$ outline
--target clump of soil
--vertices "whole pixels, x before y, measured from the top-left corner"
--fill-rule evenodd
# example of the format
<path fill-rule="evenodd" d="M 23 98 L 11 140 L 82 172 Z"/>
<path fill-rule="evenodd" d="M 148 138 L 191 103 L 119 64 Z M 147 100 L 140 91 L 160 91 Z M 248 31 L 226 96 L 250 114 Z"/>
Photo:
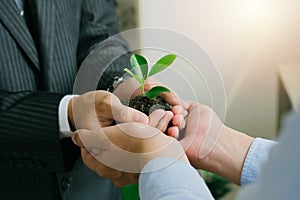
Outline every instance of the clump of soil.
<path fill-rule="evenodd" d="M 146 114 L 147 115 L 151 114 L 154 110 L 159 109 L 161 109 L 167 111 L 171 111 L 172 107 L 172 105 L 171 105 L 166 102 L 160 97 L 151 98 L 151 99 L 145 96 L 138 96 L 133 99 L 122 101 L 123 104 L 138 110 Z"/>

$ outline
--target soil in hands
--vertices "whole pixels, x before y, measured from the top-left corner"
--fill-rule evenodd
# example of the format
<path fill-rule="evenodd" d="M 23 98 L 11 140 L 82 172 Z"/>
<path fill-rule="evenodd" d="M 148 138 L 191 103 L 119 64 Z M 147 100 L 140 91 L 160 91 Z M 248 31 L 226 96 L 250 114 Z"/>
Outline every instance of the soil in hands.
<path fill-rule="evenodd" d="M 171 111 L 172 107 L 172 105 L 171 105 L 166 102 L 160 97 L 151 98 L 151 99 L 145 96 L 138 96 L 133 99 L 122 101 L 123 104 L 138 110 L 146 114 L 147 115 L 151 114 L 154 110 L 159 109 L 161 109 L 167 111 Z"/>

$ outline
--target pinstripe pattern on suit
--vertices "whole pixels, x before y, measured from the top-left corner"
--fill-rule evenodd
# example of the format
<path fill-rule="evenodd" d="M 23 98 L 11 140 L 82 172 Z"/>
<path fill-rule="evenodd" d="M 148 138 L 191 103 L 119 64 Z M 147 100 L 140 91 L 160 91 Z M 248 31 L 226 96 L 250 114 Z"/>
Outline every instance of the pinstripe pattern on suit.
<path fill-rule="evenodd" d="M 58 135 L 58 106 L 61 99 L 64 95 L 72 92 L 72 88 L 78 67 L 82 61 L 95 45 L 118 31 L 116 18 L 112 1 L 106 0 L 29 0 L 34 2 L 36 21 L 32 28 L 36 33 L 33 39 L 24 20 L 20 15 L 17 7 L 13 0 L 0 0 L 0 7 L 0 103 L 0 199 L 113 199 L 118 199 L 119 195 L 110 182 L 100 178 L 84 166 L 81 160 L 76 160 L 79 152 L 68 138 L 59 142 Z M 121 71 L 113 64 L 106 72 L 107 77 L 102 79 L 102 85 L 116 73 Z M 120 46 L 115 46 L 106 53 L 113 54 L 113 48 L 117 48 L 126 51 L 125 45 L 120 42 Z"/>

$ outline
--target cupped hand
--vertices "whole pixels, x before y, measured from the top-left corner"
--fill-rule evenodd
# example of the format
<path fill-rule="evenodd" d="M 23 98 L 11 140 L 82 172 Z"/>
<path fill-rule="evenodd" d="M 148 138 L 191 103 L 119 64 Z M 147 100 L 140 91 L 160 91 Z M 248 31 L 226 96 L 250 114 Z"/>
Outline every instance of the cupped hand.
<path fill-rule="evenodd" d="M 104 91 L 95 91 L 86 93 L 82 95 L 73 97 L 69 103 L 68 108 L 68 115 L 70 124 L 73 128 L 73 130 L 82 129 L 95 129 L 100 126 L 100 127 L 104 127 L 112 125 L 116 121 L 121 123 L 126 122 L 139 122 L 143 123 L 148 124 L 149 122 L 148 116 L 132 108 L 123 105 L 120 101 L 114 94 Z"/>
<path fill-rule="evenodd" d="M 207 170 L 233 182 L 240 185 L 241 176 L 244 162 L 251 144 L 253 142 L 254 138 L 224 125 L 223 123 L 214 111 L 210 107 L 189 101 L 188 114 L 186 121 L 186 125 L 185 134 L 183 138 L 180 142 L 184 149 L 191 163 L 195 168 Z"/>
<path fill-rule="evenodd" d="M 116 186 L 120 187 L 128 184 L 137 183 L 140 171 L 141 171 L 146 163 L 153 159 L 160 157 L 168 157 L 177 158 L 182 160 L 188 162 L 187 158 L 179 142 L 175 139 L 164 134 L 157 129 L 151 126 L 143 124 L 131 122 L 132 123 L 125 123 L 96 130 L 79 130 L 74 133 L 72 137 L 74 143 L 81 147 L 81 153 L 83 161 L 87 167 L 96 172 L 100 176 L 110 179 Z"/>
<path fill-rule="evenodd" d="M 170 90 L 170 93 L 163 93 L 160 95 L 165 101 L 173 106 L 171 111 L 173 116 L 170 119 L 171 113 L 167 111 L 163 120 L 160 121 L 159 126 L 154 126 L 167 133 L 168 135 L 173 137 L 178 138 L 180 129 L 181 131 L 185 126 L 185 121 L 184 119 L 187 114 L 187 105 L 180 100 L 174 91 Z M 114 94 L 120 98 L 121 100 L 134 98 L 134 97 L 141 95 L 141 91 L 139 83 L 133 78 L 130 78 L 121 84 L 114 90 Z M 162 86 L 167 87 L 158 81 L 152 78 L 148 78 L 145 83 L 145 91 L 149 91 L 152 88 L 156 86 Z M 161 115 L 161 111 L 158 111 L 157 115 Z M 154 123 L 149 123 L 152 125 L 157 123 L 152 121 Z M 161 122 L 166 122 L 163 126 Z M 150 116 L 151 119 L 151 113 Z"/>
<path fill-rule="evenodd" d="M 148 78 L 146 82 L 145 83 L 145 91 L 149 91 L 152 88 L 156 86 L 162 86 L 168 88 L 170 91 L 170 93 L 165 92 L 160 95 L 161 98 L 168 103 L 173 106 L 171 112 L 173 113 L 173 117 L 171 121 L 172 122 L 168 124 L 172 126 L 167 127 L 167 134 L 172 137 L 178 138 L 179 134 L 179 131 L 183 130 L 185 127 L 185 122 L 184 118 L 186 117 L 187 113 L 188 104 L 180 99 L 176 93 L 172 90 L 158 81 L 152 78 Z"/>
<path fill-rule="evenodd" d="M 186 120 L 186 127 L 183 138 L 180 142 L 185 150 L 186 153 L 190 161 L 195 168 L 201 168 L 201 159 L 205 158 L 212 150 L 216 144 L 221 134 L 224 127 L 223 123 L 216 114 L 210 107 L 194 102 L 190 101 L 184 101 L 188 106 L 188 114 Z"/>

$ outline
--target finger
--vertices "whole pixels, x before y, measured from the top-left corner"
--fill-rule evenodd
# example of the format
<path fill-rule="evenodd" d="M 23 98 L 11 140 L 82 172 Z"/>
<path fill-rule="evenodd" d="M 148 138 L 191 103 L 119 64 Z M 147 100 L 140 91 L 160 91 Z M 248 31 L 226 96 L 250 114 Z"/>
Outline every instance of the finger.
<path fill-rule="evenodd" d="M 173 117 L 173 113 L 170 111 L 166 111 L 164 116 L 159 122 L 156 128 L 162 131 L 163 132 L 165 132 L 168 126 L 170 121 L 171 121 Z"/>
<path fill-rule="evenodd" d="M 161 109 L 158 109 L 154 111 L 149 115 L 149 125 L 154 126 L 152 127 L 157 127 L 158 124 L 162 117 L 163 118 L 165 114 L 165 111 Z"/>
<path fill-rule="evenodd" d="M 179 137 L 179 130 L 177 126 L 173 126 L 169 128 L 168 128 L 167 132 L 168 136 L 178 139 Z"/>
<path fill-rule="evenodd" d="M 87 149 L 81 149 L 81 157 L 84 164 L 90 169 L 94 171 L 96 170 L 96 167 L 94 163 L 95 163 L 94 158 L 88 151 Z"/>
<path fill-rule="evenodd" d="M 149 119 L 147 115 L 135 109 L 122 105 L 116 105 L 118 106 L 113 106 L 113 119 L 121 123 L 130 122 L 137 122 L 147 124 L 149 123 Z"/>
<path fill-rule="evenodd" d="M 132 184 L 133 183 L 131 183 L 126 180 L 118 179 L 116 180 L 111 180 L 112 182 L 115 186 L 115 187 L 120 188 L 124 186 Z"/>
<path fill-rule="evenodd" d="M 73 133 L 71 138 L 74 144 L 81 148 L 85 148 L 85 147 L 82 142 L 78 134 L 78 132 L 75 132 Z"/>
<path fill-rule="evenodd" d="M 172 109 L 173 114 L 174 112 L 174 116 L 172 121 L 173 125 L 178 126 L 179 130 L 180 130 L 184 129 L 186 124 L 185 121 L 185 117 L 186 117 L 188 113 L 186 109 L 185 109 L 181 106 L 173 106 Z"/>
<path fill-rule="evenodd" d="M 195 139 L 198 129 L 202 129 L 200 127 L 201 124 L 200 119 L 200 108 L 197 103 L 195 103 L 191 102 L 189 105 L 189 113 L 186 119 L 186 125 L 185 134 L 183 138 L 182 138 L 180 142 L 186 151 Z"/>
<path fill-rule="evenodd" d="M 171 90 L 170 93 L 165 92 L 160 95 L 161 98 L 165 100 L 165 101 L 171 105 L 180 105 L 180 99 L 177 95 L 176 93 Z"/>
<path fill-rule="evenodd" d="M 110 143 L 109 139 L 105 136 L 103 131 L 107 129 L 104 128 L 103 129 L 93 130 L 86 130 L 80 129 L 82 130 L 77 130 L 74 134 L 74 140 L 78 146 L 82 147 L 88 150 L 93 156 L 97 156 L 99 158 L 101 157 L 101 153 L 109 149 Z"/>
<path fill-rule="evenodd" d="M 105 178 L 109 179 L 113 181 L 114 180 L 120 180 L 121 176 L 122 176 L 122 172 L 109 167 L 100 162 L 97 162 L 96 173 L 100 176 L 104 178 Z"/>
<path fill-rule="evenodd" d="M 196 129 L 197 130 L 201 124 L 203 124 L 200 120 L 200 107 L 199 107 L 195 104 L 191 104 L 189 110 L 189 114 L 186 119 L 186 126 L 185 135 L 194 135 Z"/>
<path fill-rule="evenodd" d="M 85 149 L 81 149 L 81 156 L 83 161 L 86 166 L 95 172 L 100 176 L 104 178 L 112 179 L 116 179 L 120 178 L 121 174 L 122 173 L 105 165 L 93 156 L 89 151 Z"/>
<path fill-rule="evenodd" d="M 174 116 L 172 120 L 172 123 L 173 125 L 178 127 L 180 131 L 181 130 L 184 129 L 186 124 L 185 120 L 183 116 L 184 115 L 178 114 L 174 115 Z"/>
<path fill-rule="evenodd" d="M 110 180 L 118 187 L 124 186 L 125 185 L 136 183 L 138 182 L 138 173 L 125 173 L 107 166 L 98 160 L 93 157 L 87 150 L 83 149 L 81 152 L 83 163 L 88 167 L 100 176 L 104 178 L 106 178 Z"/>
<path fill-rule="evenodd" d="M 105 118 L 110 119 L 117 121 L 121 123 L 128 122 L 133 122 L 148 123 L 148 116 L 141 112 L 135 109 L 129 107 L 122 104 L 118 97 L 112 94 L 108 95 L 107 95 L 105 100 L 103 100 L 103 108 L 100 107 L 100 116 L 105 119 Z"/>
<path fill-rule="evenodd" d="M 111 180 L 114 184 L 116 187 L 120 187 L 131 184 L 135 184 L 138 183 L 139 173 L 130 173 L 122 172 L 122 177 L 117 179 L 113 179 Z"/>
<path fill-rule="evenodd" d="M 188 113 L 187 109 L 184 109 L 184 107 L 180 105 L 181 106 L 176 105 L 178 106 L 173 106 L 171 111 L 175 114 L 173 115 L 179 114 L 183 115 L 184 119 L 186 117 Z"/>

